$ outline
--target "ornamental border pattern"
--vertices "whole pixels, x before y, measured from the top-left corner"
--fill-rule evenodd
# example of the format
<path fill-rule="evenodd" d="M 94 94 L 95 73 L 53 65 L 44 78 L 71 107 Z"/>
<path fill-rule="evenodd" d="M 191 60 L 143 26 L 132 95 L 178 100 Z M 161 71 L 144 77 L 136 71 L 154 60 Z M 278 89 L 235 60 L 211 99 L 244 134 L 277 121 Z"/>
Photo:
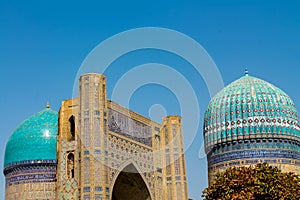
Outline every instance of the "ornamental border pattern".
<path fill-rule="evenodd" d="M 300 153 L 299 151 L 287 150 L 274 149 L 270 150 L 264 149 L 259 149 L 255 150 L 248 150 L 236 151 L 226 152 L 226 153 L 209 156 L 208 160 L 209 166 L 224 162 L 239 160 L 251 159 L 253 158 L 264 159 L 268 159 L 272 158 L 277 159 L 275 158 L 282 159 L 287 159 L 300 160 Z"/>
<path fill-rule="evenodd" d="M 41 164 L 39 165 L 34 165 L 30 166 L 26 165 L 22 166 L 19 165 L 18 167 L 13 169 L 14 170 L 10 173 L 6 174 L 6 184 L 9 185 L 15 184 L 15 185 L 28 183 L 55 182 L 56 182 L 56 165 L 45 165 Z"/>

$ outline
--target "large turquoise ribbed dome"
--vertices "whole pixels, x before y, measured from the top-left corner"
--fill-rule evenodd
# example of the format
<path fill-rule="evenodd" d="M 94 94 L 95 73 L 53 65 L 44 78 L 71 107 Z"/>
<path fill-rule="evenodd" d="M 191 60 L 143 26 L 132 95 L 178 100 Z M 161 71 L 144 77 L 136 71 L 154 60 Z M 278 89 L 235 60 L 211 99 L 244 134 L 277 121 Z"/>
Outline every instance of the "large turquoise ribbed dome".
<path fill-rule="evenodd" d="M 28 162 L 32 163 L 34 162 L 51 161 L 56 160 L 56 145 L 57 141 L 58 121 L 58 112 L 54 111 L 48 108 L 30 117 L 23 122 L 15 129 L 7 143 L 6 147 L 4 165 L 7 167 L 13 165 L 18 165 L 19 163 Z"/>
<path fill-rule="evenodd" d="M 215 174 L 228 168 L 234 166 L 236 167 L 254 165 L 260 163 L 267 163 L 274 167 L 278 167 L 285 172 L 291 172 L 300 173 L 300 131 L 298 115 L 295 105 L 289 96 L 280 89 L 265 81 L 248 75 L 247 70 L 246 75 L 232 83 L 217 94 L 210 102 L 205 114 L 204 129 L 205 150 L 207 154 L 209 182 L 213 181 Z"/>
<path fill-rule="evenodd" d="M 277 138 L 288 138 L 296 140 L 300 139 L 298 115 L 295 105 L 289 96 L 284 92 L 270 83 L 246 74 L 246 76 L 242 77 L 225 88 L 214 97 L 209 104 L 205 115 L 204 132 L 206 150 L 207 154 L 215 145 L 239 140 L 243 139 L 276 137 Z"/>

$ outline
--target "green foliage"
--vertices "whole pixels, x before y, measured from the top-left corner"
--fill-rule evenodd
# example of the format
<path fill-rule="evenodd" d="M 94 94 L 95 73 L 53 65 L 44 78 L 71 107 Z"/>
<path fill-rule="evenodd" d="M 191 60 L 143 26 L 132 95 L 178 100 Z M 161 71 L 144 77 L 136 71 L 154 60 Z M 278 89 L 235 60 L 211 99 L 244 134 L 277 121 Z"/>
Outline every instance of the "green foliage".
<path fill-rule="evenodd" d="M 203 196 L 205 200 L 300 200 L 300 177 L 292 173 L 285 173 L 281 172 L 278 168 L 272 167 L 267 164 L 259 164 L 253 167 L 248 167 L 230 168 L 223 172 L 216 175 L 214 182 L 212 182 L 208 188 L 203 191 Z"/>

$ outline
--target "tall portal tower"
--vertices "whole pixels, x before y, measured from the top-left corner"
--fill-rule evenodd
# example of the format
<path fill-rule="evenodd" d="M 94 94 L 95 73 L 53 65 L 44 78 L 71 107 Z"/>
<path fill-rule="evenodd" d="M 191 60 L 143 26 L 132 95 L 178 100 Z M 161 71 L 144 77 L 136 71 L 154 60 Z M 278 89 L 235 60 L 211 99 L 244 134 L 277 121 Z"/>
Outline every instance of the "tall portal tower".
<path fill-rule="evenodd" d="M 80 155 L 80 181 L 81 199 L 102 199 L 102 197 L 106 196 L 106 188 L 109 188 L 109 179 L 108 181 L 109 172 L 107 169 L 108 164 L 107 151 L 107 121 L 106 88 L 106 79 L 104 75 L 98 74 L 86 74 L 81 77 L 79 83 L 79 121 L 80 139 L 79 143 Z"/>

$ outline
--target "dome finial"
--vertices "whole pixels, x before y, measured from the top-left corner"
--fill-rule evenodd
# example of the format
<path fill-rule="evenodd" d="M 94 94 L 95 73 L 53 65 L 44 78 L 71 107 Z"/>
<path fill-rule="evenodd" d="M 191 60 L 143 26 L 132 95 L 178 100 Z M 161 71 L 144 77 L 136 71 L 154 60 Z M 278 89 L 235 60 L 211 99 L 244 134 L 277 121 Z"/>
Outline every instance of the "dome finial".
<path fill-rule="evenodd" d="M 245 75 L 248 76 L 249 74 L 248 68 L 246 68 L 245 71 Z"/>
<path fill-rule="evenodd" d="M 46 109 L 49 109 L 50 107 L 50 103 L 48 101 L 46 104 Z"/>

